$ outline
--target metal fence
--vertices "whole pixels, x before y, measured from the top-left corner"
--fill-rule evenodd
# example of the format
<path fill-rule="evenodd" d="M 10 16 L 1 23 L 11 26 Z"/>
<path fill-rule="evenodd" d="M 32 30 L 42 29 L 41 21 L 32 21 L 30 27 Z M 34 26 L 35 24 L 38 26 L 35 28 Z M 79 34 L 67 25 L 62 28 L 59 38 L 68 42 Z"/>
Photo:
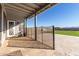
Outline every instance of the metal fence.
<path fill-rule="evenodd" d="M 33 27 L 32 28 L 27 28 L 27 36 L 33 39 L 34 41 L 35 37 L 38 39 L 36 41 L 41 42 L 42 46 L 43 46 L 43 48 L 45 48 L 44 45 L 48 47 L 51 49 L 55 50 L 55 31 L 54 31 L 54 26 L 48 26 L 48 27 L 44 27 L 42 26 L 42 27 L 37 27 L 37 30 L 36 31 L 38 32 L 36 33 L 37 35 L 35 36 L 35 28 Z M 36 36 L 37 36 L 37 37 Z"/>

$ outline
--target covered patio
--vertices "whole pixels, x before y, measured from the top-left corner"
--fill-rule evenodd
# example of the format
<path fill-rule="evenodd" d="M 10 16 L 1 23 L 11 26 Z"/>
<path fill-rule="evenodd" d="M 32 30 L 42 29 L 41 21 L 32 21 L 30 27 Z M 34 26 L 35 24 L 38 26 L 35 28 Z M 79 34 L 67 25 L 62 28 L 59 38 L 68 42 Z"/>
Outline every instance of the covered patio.
<path fill-rule="evenodd" d="M 37 15 L 51 7 L 56 5 L 56 3 L 4 3 L 0 4 L 0 34 L 1 46 L 7 46 L 22 47 L 28 47 L 35 48 L 33 47 L 42 48 L 50 48 L 50 47 L 44 44 L 43 45 L 41 41 L 40 43 L 37 39 L 37 22 L 36 24 L 37 20 L 36 22 L 37 18 Z M 27 20 L 31 18 L 34 17 L 34 38 L 30 37 L 28 37 L 27 32 L 28 32 L 27 28 L 28 30 L 27 25 Z M 25 27 L 26 24 L 26 29 Z"/>

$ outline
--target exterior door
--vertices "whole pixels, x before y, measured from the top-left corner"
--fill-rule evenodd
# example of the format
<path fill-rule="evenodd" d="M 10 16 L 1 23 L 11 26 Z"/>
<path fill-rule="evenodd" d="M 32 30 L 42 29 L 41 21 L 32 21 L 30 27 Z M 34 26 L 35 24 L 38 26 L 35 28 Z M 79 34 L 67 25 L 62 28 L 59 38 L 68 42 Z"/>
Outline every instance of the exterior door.
<path fill-rule="evenodd" d="M 8 37 L 12 37 L 15 36 L 15 21 L 8 21 L 7 25 L 8 29 L 7 31 Z"/>

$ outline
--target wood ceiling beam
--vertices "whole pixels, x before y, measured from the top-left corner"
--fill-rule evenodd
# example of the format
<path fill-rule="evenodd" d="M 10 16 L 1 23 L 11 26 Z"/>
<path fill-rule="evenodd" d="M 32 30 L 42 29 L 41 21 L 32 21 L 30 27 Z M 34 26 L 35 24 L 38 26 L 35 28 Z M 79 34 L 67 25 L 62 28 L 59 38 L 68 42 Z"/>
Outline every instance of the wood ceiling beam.
<path fill-rule="evenodd" d="M 7 18 L 8 20 L 12 19 L 13 20 L 18 19 L 16 20 L 23 19 L 24 19 L 24 16 L 20 16 L 9 14 L 8 14 Z"/>
<path fill-rule="evenodd" d="M 15 9 L 19 11 L 25 12 L 28 13 L 33 13 L 22 8 L 20 8 L 11 4 L 7 4 L 9 3 L 5 4 L 7 5 L 7 7 Z"/>
<path fill-rule="evenodd" d="M 33 9 L 36 10 L 36 7 L 32 6 L 27 3 L 28 4 L 22 3 L 22 5 L 28 6 L 28 7 Z"/>
<path fill-rule="evenodd" d="M 15 12 L 21 14 L 30 14 L 28 13 L 27 13 L 20 11 L 17 10 L 12 8 L 6 8 L 7 13 L 8 11 Z"/>
<path fill-rule="evenodd" d="M 40 8 L 39 6 L 33 3 L 29 3 L 25 4 L 24 2 L 24 5 L 26 5 L 32 8 L 36 9 L 37 7 L 37 9 Z"/>
<path fill-rule="evenodd" d="M 44 6 L 45 4 L 49 4 L 48 3 L 42 4 L 44 3 L 33 3 L 36 5 L 40 7 L 43 5 Z"/>
<path fill-rule="evenodd" d="M 20 15 L 19 13 L 9 12 L 8 11 L 7 15 L 11 14 L 9 15 L 20 17 L 26 16 L 28 15 L 22 14 Z"/>
<path fill-rule="evenodd" d="M 14 5 L 17 5 L 19 7 L 29 11 L 31 12 L 36 10 L 33 8 L 28 7 L 27 5 L 23 5 L 22 3 L 18 3 L 18 4 L 15 3 Z"/>

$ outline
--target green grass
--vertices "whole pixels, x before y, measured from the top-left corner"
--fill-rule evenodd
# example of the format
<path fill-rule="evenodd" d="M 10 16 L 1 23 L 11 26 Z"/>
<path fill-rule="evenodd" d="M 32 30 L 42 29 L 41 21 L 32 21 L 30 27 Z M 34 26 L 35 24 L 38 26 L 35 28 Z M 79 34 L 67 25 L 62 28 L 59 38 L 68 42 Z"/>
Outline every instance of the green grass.
<path fill-rule="evenodd" d="M 66 30 L 59 31 L 61 30 L 56 30 L 55 33 L 58 34 L 66 35 L 75 36 L 79 36 L 79 31 L 64 31 Z"/>

